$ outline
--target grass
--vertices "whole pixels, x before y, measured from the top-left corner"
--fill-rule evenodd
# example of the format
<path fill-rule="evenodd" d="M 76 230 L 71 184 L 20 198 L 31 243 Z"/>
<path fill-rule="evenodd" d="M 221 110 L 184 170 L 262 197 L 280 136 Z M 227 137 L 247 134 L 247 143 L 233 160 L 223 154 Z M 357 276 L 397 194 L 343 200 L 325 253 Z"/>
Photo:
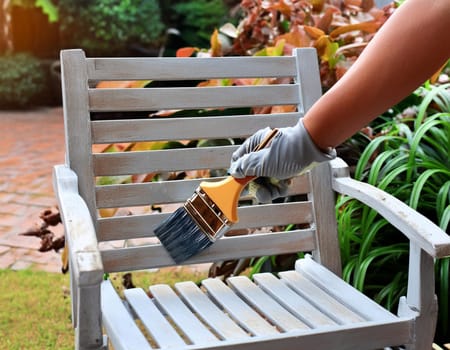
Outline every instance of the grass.
<path fill-rule="evenodd" d="M 18 271 L 6 270 L 0 270 L 0 303 L 1 307 L 0 320 L 0 350 L 39 349 L 73 349 L 73 334 L 70 316 L 69 276 L 60 274 L 49 273 L 27 270 Z"/>
<path fill-rule="evenodd" d="M 71 313 L 69 285 L 69 276 L 65 275 L 31 270 L 14 271 L 10 270 L 0 270 L 0 303 L 1 307 L 0 316 L 0 350 L 12 350 L 73 349 L 73 331 L 71 321 Z M 168 268 L 153 272 L 133 272 L 133 281 L 136 286 L 144 288 L 150 284 L 161 283 L 171 284 L 179 280 L 188 280 L 199 281 L 206 277 L 206 272 L 193 272 L 184 268 Z M 110 277 L 113 283 L 119 291 L 124 288 L 121 286 L 122 274 L 111 274 Z"/>

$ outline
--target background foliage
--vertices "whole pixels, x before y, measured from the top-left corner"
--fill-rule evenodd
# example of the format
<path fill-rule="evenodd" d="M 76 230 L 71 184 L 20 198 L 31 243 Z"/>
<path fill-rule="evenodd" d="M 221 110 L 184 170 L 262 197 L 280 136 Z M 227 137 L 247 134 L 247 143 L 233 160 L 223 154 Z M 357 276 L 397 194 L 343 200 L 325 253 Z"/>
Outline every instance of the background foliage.
<path fill-rule="evenodd" d="M 384 190 L 411 206 L 439 225 L 444 230 L 450 232 L 450 84 L 436 85 L 427 84 L 393 109 L 399 110 L 393 118 L 390 111 L 380 117 L 374 123 L 373 135 L 361 155 L 356 167 L 354 177 Z M 342 253 L 344 279 L 379 302 L 395 312 L 399 297 L 406 294 L 409 244 L 405 237 L 394 228 L 387 224 L 386 220 L 358 201 L 345 197 L 339 197 L 337 204 L 337 215 L 339 222 L 339 235 Z M 449 258 L 436 261 L 436 288 L 439 304 L 438 338 L 449 338 Z M 419 103 L 404 107 L 417 99 Z"/>
<path fill-rule="evenodd" d="M 60 31 L 63 47 L 71 48 L 80 47 L 86 50 L 88 55 L 114 55 L 120 53 L 127 53 L 131 45 L 138 44 L 148 48 L 159 47 L 164 29 L 158 1 L 154 0 L 97 0 L 91 1 L 59 0 L 58 6 L 59 12 Z"/>
<path fill-rule="evenodd" d="M 41 96 L 47 82 L 46 73 L 39 60 L 30 54 L 24 53 L 11 54 L 11 53 L 0 57 L 0 75 L 1 79 L 0 90 L 0 108 L 21 108 L 26 107 L 36 102 Z"/>
<path fill-rule="evenodd" d="M 422 87 L 385 113 L 339 147 L 338 154 L 350 164 L 355 178 L 372 184 L 394 195 L 420 212 L 449 232 L 450 206 L 450 86 L 437 84 L 438 73 Z M 228 24 L 219 30 L 233 39 L 231 47 L 225 50 L 216 32 L 212 34 L 210 48 L 204 50 L 193 47 L 179 50 L 178 56 L 205 55 L 215 56 L 230 55 L 290 55 L 293 47 L 313 46 L 317 49 L 321 70 L 322 87 L 324 91 L 330 87 L 340 78 L 356 59 L 372 36 L 395 10 L 396 6 L 392 5 L 380 10 L 367 5 L 368 1 L 344 1 L 337 7 L 330 1 L 316 1 L 268 2 L 244 0 L 240 3 L 244 14 L 237 27 Z M 395 312 L 399 297 L 406 294 L 409 245 L 405 238 L 372 210 L 360 203 L 347 197 L 339 197 L 337 204 L 337 214 L 342 255 L 344 278 L 360 290 Z M 439 300 L 439 319 L 437 339 L 449 339 L 449 259 L 442 259 L 436 262 L 436 289 Z M 292 267 L 293 256 L 261 257 L 250 262 L 255 272 L 265 269 L 273 271 Z M 448 74 L 442 74 L 443 80 L 448 80 Z M 226 273 L 234 271 L 227 266 Z"/>

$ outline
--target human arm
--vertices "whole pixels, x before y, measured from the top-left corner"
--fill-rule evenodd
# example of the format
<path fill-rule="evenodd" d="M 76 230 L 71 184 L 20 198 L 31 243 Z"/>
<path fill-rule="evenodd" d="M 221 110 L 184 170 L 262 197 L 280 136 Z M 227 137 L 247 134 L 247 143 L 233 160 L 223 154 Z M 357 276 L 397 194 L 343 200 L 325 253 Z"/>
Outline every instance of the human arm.
<path fill-rule="evenodd" d="M 304 124 L 309 134 L 319 148 L 324 149 L 337 146 L 355 133 L 379 115 L 408 95 L 441 67 L 450 56 L 450 41 L 448 37 L 450 30 L 450 0 L 408 0 L 400 6 L 372 39 L 353 65 L 336 84 L 313 105 L 304 117 Z"/>
<path fill-rule="evenodd" d="M 450 0 L 407 0 L 390 18 L 378 32 L 348 72 L 325 94 L 317 101 L 295 127 L 281 129 L 280 136 L 275 139 L 270 147 L 258 152 L 250 152 L 252 148 L 246 147 L 259 137 L 264 137 L 261 131 L 250 137 L 233 155 L 229 174 L 238 177 L 252 175 L 288 178 L 313 163 L 328 160 L 334 156 L 333 148 L 355 133 L 379 115 L 408 95 L 441 67 L 450 56 L 450 42 L 447 36 L 450 31 Z"/>

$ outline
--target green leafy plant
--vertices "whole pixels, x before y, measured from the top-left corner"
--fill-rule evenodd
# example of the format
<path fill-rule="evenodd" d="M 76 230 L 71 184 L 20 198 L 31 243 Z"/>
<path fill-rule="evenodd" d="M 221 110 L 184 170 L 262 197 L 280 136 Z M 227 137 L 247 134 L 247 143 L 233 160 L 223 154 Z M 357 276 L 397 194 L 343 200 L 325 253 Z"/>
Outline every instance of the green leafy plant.
<path fill-rule="evenodd" d="M 332 1 L 321 0 L 317 1 L 279 1 L 267 2 L 259 0 L 245 0 L 241 2 L 242 17 L 236 27 L 229 22 L 220 28 L 219 34 L 225 35 L 232 39 L 231 45 L 224 44 L 223 37 L 214 33 L 210 40 L 211 48 L 206 50 L 195 48 L 181 50 L 178 56 L 189 56 L 198 51 L 203 55 L 208 54 L 213 56 L 234 55 L 290 55 L 294 47 L 313 47 L 317 49 L 320 63 L 322 84 L 324 89 L 331 87 L 345 72 L 357 57 L 374 34 L 390 15 L 393 5 L 383 10 L 372 7 L 366 8 L 363 1 L 359 6 L 349 2 L 344 2 L 340 7 L 332 5 Z"/>
<path fill-rule="evenodd" d="M 147 48 L 159 47 L 164 29 L 159 6 L 156 0 L 141 1 L 137 0 L 99 0 L 91 1 L 59 0 L 59 6 L 60 30 L 63 41 L 67 47 L 80 47 L 86 50 L 89 55 L 104 55 L 127 54 L 131 44 L 138 44 Z"/>
<path fill-rule="evenodd" d="M 449 232 L 450 208 L 450 84 L 438 86 L 427 84 L 413 94 L 422 101 L 419 105 L 408 108 L 401 114 L 378 125 L 379 136 L 373 138 L 362 153 L 355 171 L 355 179 L 367 182 L 388 192 L 417 210 L 439 225 L 444 230 Z M 380 303 L 390 308 L 396 307 L 400 296 L 405 294 L 406 288 L 409 245 L 401 233 L 387 224 L 383 218 L 361 203 L 347 197 L 339 197 L 337 204 L 337 213 L 343 264 L 343 278 L 362 291 L 371 295 Z M 439 303 L 439 320 L 438 331 L 441 336 L 449 337 L 449 258 L 436 261 L 436 287 Z M 390 268 L 393 263 L 397 268 Z"/>
<path fill-rule="evenodd" d="M 38 102 L 38 98 L 44 91 L 47 82 L 45 71 L 38 59 L 30 54 L 24 53 L 11 54 L 0 56 L 0 74 L 1 78 L 0 89 L 0 108 L 17 108 L 26 107 Z"/>
<path fill-rule="evenodd" d="M 208 44 L 210 36 L 214 29 L 221 24 L 222 24 L 227 16 L 227 8 L 222 0 L 197 0 L 193 1 L 189 1 L 179 2 L 173 5 L 171 9 L 176 20 L 176 25 L 180 30 L 181 38 L 186 42 L 192 45 L 202 47 Z"/>

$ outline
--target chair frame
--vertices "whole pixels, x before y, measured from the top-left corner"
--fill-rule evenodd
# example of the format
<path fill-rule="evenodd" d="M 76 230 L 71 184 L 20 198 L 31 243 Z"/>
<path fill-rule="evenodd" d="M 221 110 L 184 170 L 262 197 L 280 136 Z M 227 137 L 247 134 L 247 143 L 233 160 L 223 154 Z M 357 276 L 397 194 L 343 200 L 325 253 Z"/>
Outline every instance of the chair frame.
<path fill-rule="evenodd" d="M 175 265 L 164 248 L 158 243 L 110 248 L 107 243 L 115 240 L 152 239 L 154 227 L 171 213 L 147 213 L 143 215 L 101 218 L 99 208 L 136 207 L 156 203 L 183 203 L 202 179 L 102 186 L 95 185 L 95 177 L 199 169 L 226 168 L 235 146 L 140 152 L 95 153 L 93 146 L 98 144 L 206 138 L 245 138 L 263 126 L 282 127 L 294 124 L 320 96 L 321 91 L 316 51 L 309 48 L 295 50 L 293 56 L 275 57 L 171 58 L 86 58 L 82 49 L 61 51 L 62 83 L 66 144 L 66 163 L 54 166 L 54 187 L 65 229 L 70 264 L 72 312 L 76 349 L 106 349 L 111 342 L 115 349 L 151 349 L 150 345 L 134 323 L 134 317 L 147 322 L 160 348 L 211 349 L 289 349 L 326 347 L 336 349 L 369 349 L 402 345 L 409 349 L 430 350 L 436 325 L 437 305 L 434 289 L 434 259 L 450 256 L 450 237 L 432 222 L 394 197 L 373 186 L 351 179 L 346 163 L 339 158 L 320 165 L 294 179 L 288 195 L 303 198 L 298 201 L 240 207 L 237 229 L 254 228 L 272 222 L 276 226 L 305 221 L 309 227 L 282 233 L 267 233 L 222 238 L 211 247 L 185 263 L 193 264 L 302 251 L 311 253 L 306 258 L 298 260 L 294 269 L 280 274 L 280 279 L 273 280 L 270 274 L 256 275 L 253 281 L 243 276 L 229 278 L 227 285 L 212 279 L 204 280 L 202 289 L 195 289 L 190 282 L 181 282 L 175 286 L 176 293 L 169 286 L 150 286 L 155 302 L 139 289 L 126 291 L 125 301 L 118 296 L 109 281 L 104 280 L 104 273 L 147 269 Z M 336 193 L 351 196 L 375 209 L 410 240 L 409 278 L 407 295 L 401 298 L 398 315 L 391 314 L 355 290 L 341 279 L 341 265 L 334 206 Z M 236 332 L 231 335 L 219 326 L 215 328 L 210 312 L 194 310 L 191 315 L 202 314 L 219 339 L 210 340 L 207 332 L 193 321 L 185 327 L 193 329 L 186 344 L 181 344 L 163 319 L 168 315 L 175 319 L 184 317 L 184 304 L 195 307 L 197 301 L 208 297 L 208 311 L 214 305 L 234 301 L 237 295 L 261 313 L 272 303 L 277 311 L 271 321 L 279 331 L 259 334 L 237 316 L 232 317 L 240 327 L 229 325 Z M 293 294 L 298 276 L 308 276 L 319 288 L 367 318 L 362 322 L 304 329 L 290 329 L 299 310 L 283 301 L 300 298 Z M 163 109 L 191 109 L 250 106 L 281 105 L 297 105 L 296 113 L 180 118 L 161 118 L 96 120 L 93 114 L 130 111 L 143 113 Z M 228 77 L 279 79 L 290 76 L 295 83 L 257 86 L 143 88 L 121 89 L 95 89 L 95 82 L 106 80 L 155 80 L 170 81 L 220 79 Z M 276 315 L 283 315 L 293 321 L 287 324 Z M 282 288 L 286 294 L 280 298 L 275 288 Z M 166 299 L 173 294 L 178 296 L 166 304 Z M 163 309 L 152 314 L 155 305 Z M 233 314 L 225 305 L 221 309 Z M 307 282 L 298 286 L 306 289 Z M 152 322 L 160 325 L 153 329 Z"/>

